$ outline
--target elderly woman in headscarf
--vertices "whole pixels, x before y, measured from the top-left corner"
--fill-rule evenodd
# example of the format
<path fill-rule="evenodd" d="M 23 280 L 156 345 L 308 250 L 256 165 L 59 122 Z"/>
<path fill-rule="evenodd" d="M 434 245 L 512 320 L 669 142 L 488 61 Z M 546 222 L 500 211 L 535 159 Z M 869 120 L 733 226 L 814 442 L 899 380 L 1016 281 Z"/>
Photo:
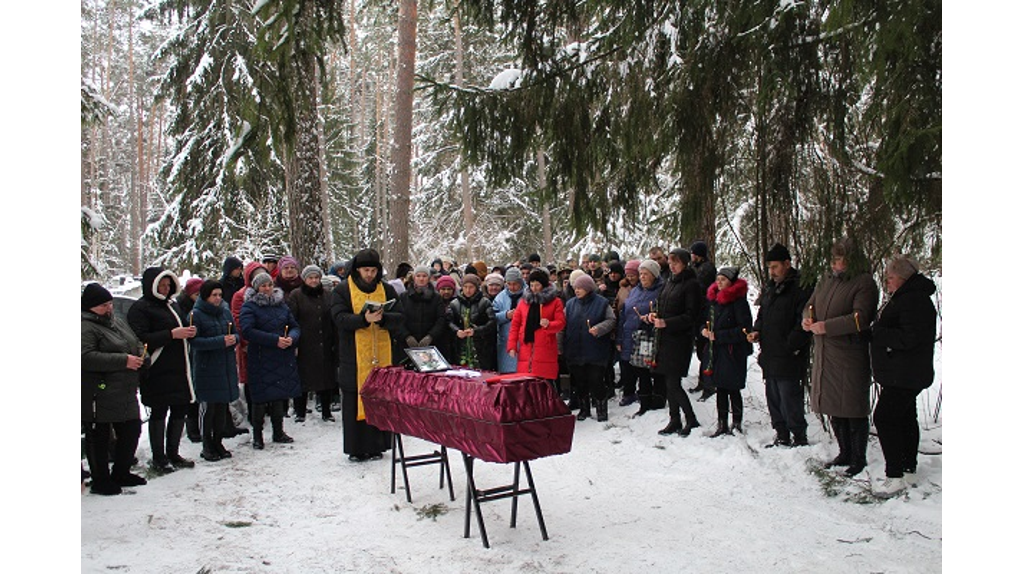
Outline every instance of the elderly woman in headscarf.
<path fill-rule="evenodd" d="M 565 328 L 565 319 L 564 306 L 555 287 L 551 285 L 548 273 L 541 269 L 534 269 L 529 276 L 529 291 L 525 294 L 514 312 L 506 349 L 509 356 L 517 358 L 517 372 L 528 373 L 550 381 L 554 385 L 559 375 L 557 334 Z"/>
<path fill-rule="evenodd" d="M 811 411 L 829 416 L 840 450 L 839 455 L 825 466 L 847 466 L 846 474 L 851 477 L 860 473 L 867 465 L 866 454 L 869 432 L 871 368 L 870 362 L 868 332 L 878 307 L 879 291 L 870 273 L 867 259 L 852 238 L 845 238 L 833 244 L 830 270 L 816 286 L 804 311 L 803 329 L 813 334 L 813 356 L 811 390 Z"/>
<path fill-rule="evenodd" d="M 333 318 L 338 330 L 339 384 L 342 393 L 343 449 L 350 461 L 359 462 L 383 458 L 383 452 L 390 448 L 390 434 L 374 427 L 366 422 L 362 402 L 358 393 L 373 367 L 389 366 L 397 362 L 400 350 L 393 340 L 404 320 L 401 303 L 394 288 L 382 280 L 382 267 L 379 254 L 373 249 L 364 249 L 355 254 L 351 264 L 351 274 L 335 289 L 331 309 Z M 390 310 L 367 303 L 384 304 L 393 300 Z"/>

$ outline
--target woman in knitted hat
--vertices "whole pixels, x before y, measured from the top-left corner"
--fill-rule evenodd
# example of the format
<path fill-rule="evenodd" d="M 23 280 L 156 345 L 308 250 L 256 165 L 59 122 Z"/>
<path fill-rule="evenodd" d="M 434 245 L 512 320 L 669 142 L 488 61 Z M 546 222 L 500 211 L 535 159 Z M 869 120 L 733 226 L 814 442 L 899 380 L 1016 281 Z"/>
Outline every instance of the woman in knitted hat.
<path fill-rule="evenodd" d="M 447 358 L 448 336 L 447 305 L 430 281 L 431 271 L 430 267 L 423 265 L 414 268 L 410 288 L 399 296 L 405 319 L 398 330 L 397 340 L 407 348 L 436 346 Z"/>
<path fill-rule="evenodd" d="M 302 285 L 303 281 L 300 275 L 300 264 L 294 257 L 288 256 L 283 256 L 278 263 L 278 273 L 275 279 L 276 286 L 282 289 L 283 294 L 287 298 L 290 293 Z"/>
<path fill-rule="evenodd" d="M 504 352 L 508 345 L 509 333 L 514 312 L 524 294 L 524 282 L 520 271 L 517 267 L 511 266 L 504 272 L 505 287 L 495 298 L 493 304 L 497 326 L 498 372 L 503 373 L 512 373 L 516 371 L 517 363 L 516 359 Z"/>
<path fill-rule="evenodd" d="M 566 326 L 562 341 L 565 360 L 577 389 L 580 407 L 577 420 L 583 421 L 591 415 L 590 402 L 594 403 L 598 421 L 606 421 L 608 417 L 607 402 L 607 389 L 605 385 L 605 369 L 611 353 L 616 320 L 607 299 L 596 293 L 596 282 L 588 275 L 584 274 L 576 279 L 574 286 L 574 297 L 569 300 L 565 307 Z"/>
<path fill-rule="evenodd" d="M 485 296 L 492 302 L 504 288 L 504 279 L 502 275 L 498 273 L 490 273 L 484 279 L 484 284 Z"/>
<path fill-rule="evenodd" d="M 142 403 L 151 409 L 148 428 L 152 456 L 151 465 L 156 474 L 165 474 L 179 468 L 195 467 L 193 461 L 179 455 L 179 445 L 184 432 L 185 419 L 189 406 L 195 399 L 193 390 L 187 341 L 196 335 L 195 326 L 188 326 L 187 319 L 181 316 L 172 296 L 179 290 L 178 278 L 172 271 L 157 267 L 150 267 L 143 272 L 143 296 L 132 304 L 127 315 L 129 325 L 141 341 L 147 345 L 152 362 L 140 387 Z"/>
<path fill-rule="evenodd" d="M 177 303 L 183 317 L 187 317 L 199 297 L 199 291 L 204 279 L 193 277 L 187 280 L 181 292 L 174 298 Z"/>
<path fill-rule="evenodd" d="M 738 276 L 739 270 L 735 267 L 723 267 L 718 272 L 715 282 L 708 290 L 706 296 L 710 303 L 709 330 L 706 325 L 700 334 L 709 341 L 708 360 L 703 367 L 703 371 L 712 370 L 711 377 L 716 389 L 718 425 L 712 436 L 717 437 L 736 431 L 742 433 L 743 405 L 740 391 L 744 388 L 747 374 L 747 358 L 752 352 L 752 344 L 747 341 L 747 333 L 753 331 L 750 307 L 746 297 L 748 286 L 746 281 Z M 730 403 L 732 408 L 732 427 L 729 426 Z"/>
<path fill-rule="evenodd" d="M 267 273 L 261 273 L 252 278 L 253 287 L 246 290 L 245 301 L 240 312 L 239 327 L 242 336 L 248 341 L 247 358 L 248 386 L 253 405 L 251 420 L 253 427 L 252 447 L 258 451 L 264 448 L 262 431 L 265 416 L 269 410 L 273 430 L 272 439 L 278 443 L 289 443 L 294 441 L 283 429 L 283 420 L 285 412 L 284 401 L 298 396 L 301 392 L 295 348 L 301 337 L 299 325 L 285 303 L 283 291 L 274 285 L 274 281 Z"/>
<path fill-rule="evenodd" d="M 317 266 L 309 264 L 300 274 L 304 283 L 287 297 L 287 303 L 303 334 L 297 345 L 299 377 L 303 392 L 294 399 L 295 423 L 304 423 L 306 414 L 310 412 L 307 408 L 308 395 L 315 392 L 323 422 L 336 422 L 330 408 L 332 396 L 338 388 L 336 379 L 337 357 L 335 344 L 336 330 L 331 312 L 332 294 L 322 286 L 323 271 Z"/>
<path fill-rule="evenodd" d="M 497 370 L 496 343 L 497 325 L 492 304 L 480 291 L 481 281 L 477 275 L 467 274 L 463 281 L 462 292 L 449 303 L 448 314 L 449 332 L 455 345 L 454 353 L 457 358 L 457 364 L 471 368 L 492 371 Z"/>
<path fill-rule="evenodd" d="M 335 289 L 332 307 L 332 315 L 338 331 L 339 359 L 339 384 L 342 394 L 343 449 L 350 461 L 357 462 L 381 459 L 385 450 L 390 450 L 391 434 L 369 424 L 366 420 L 359 391 L 373 367 L 394 365 L 402 353 L 394 339 L 404 319 L 402 304 L 393 287 L 382 280 L 382 268 L 379 255 L 374 249 L 363 249 L 353 256 L 350 276 Z M 368 302 L 391 303 L 390 310 L 382 306 L 374 310 L 367 306 Z"/>
<path fill-rule="evenodd" d="M 143 344 L 127 324 L 113 314 L 113 295 L 97 283 L 89 283 L 83 290 L 81 300 L 81 420 L 85 435 L 85 448 L 92 478 L 91 493 L 106 495 L 120 494 L 123 487 L 145 485 L 145 479 L 130 472 L 141 432 L 138 402 L 139 374 L 145 363 Z M 111 432 L 117 435 L 112 471 L 109 465 Z"/>
<path fill-rule="evenodd" d="M 228 404 L 239 398 L 238 379 L 234 348 L 237 343 L 237 330 L 234 326 L 228 304 L 223 301 L 223 284 L 214 280 L 207 280 L 200 285 L 199 296 L 192 313 L 193 322 L 196 328 L 196 336 L 192 339 L 190 347 L 196 396 L 200 406 L 200 431 L 203 447 L 200 457 L 208 461 L 216 461 L 233 456 L 222 444 L 228 417 Z"/>
<path fill-rule="evenodd" d="M 663 281 L 660 276 L 660 265 L 654 260 L 646 259 L 637 266 L 639 282 L 629 293 L 621 312 L 616 342 L 620 360 L 624 361 L 630 365 L 625 375 L 624 387 L 630 383 L 630 378 L 635 376 L 639 388 L 638 397 L 641 409 L 633 416 L 641 416 L 651 410 L 665 408 L 666 392 L 663 384 L 664 380 L 659 377 L 657 386 L 653 381 L 649 364 L 638 364 L 630 361 L 633 354 L 634 332 L 640 330 L 653 334 L 653 326 L 643 319 L 654 310 L 654 305 L 663 286 Z"/>
<path fill-rule="evenodd" d="M 559 374 L 557 333 L 563 330 L 565 326 L 564 306 L 550 280 L 547 272 L 541 269 L 536 269 L 529 274 L 529 289 L 514 312 L 506 349 L 507 355 L 517 358 L 517 372 L 527 373 L 549 380 L 553 385 Z"/>

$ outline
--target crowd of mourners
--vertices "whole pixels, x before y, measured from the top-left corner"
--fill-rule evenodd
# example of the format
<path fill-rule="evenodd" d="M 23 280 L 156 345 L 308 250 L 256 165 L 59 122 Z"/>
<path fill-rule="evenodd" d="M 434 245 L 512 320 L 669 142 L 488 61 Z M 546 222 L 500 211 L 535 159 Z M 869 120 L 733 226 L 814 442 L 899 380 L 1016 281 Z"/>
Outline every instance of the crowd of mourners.
<path fill-rule="evenodd" d="M 635 417 L 665 409 L 668 421 L 658 434 L 687 436 L 701 424 L 690 401 L 715 400 L 717 417 L 711 437 L 743 433 L 743 390 L 747 381 L 748 359 L 757 348 L 774 438 L 766 447 L 796 447 L 808 445 L 804 388 L 810 370 L 810 410 L 828 418 L 840 452 L 825 466 L 855 477 L 866 468 L 872 381 L 881 387 L 872 412 L 885 463 L 886 480 L 874 490 L 892 497 L 914 483 L 918 448 L 917 395 L 932 384 L 937 312 L 931 298 L 936 288 L 910 256 L 898 255 L 886 263 L 884 303 L 864 255 L 853 239 L 843 238 L 832 247 L 830 269 L 812 288 L 805 285 L 785 245 L 775 244 L 764 260 L 770 277 L 751 310 L 747 283 L 736 266 L 714 267 L 704 241 L 673 249 L 651 248 L 645 258 L 623 259 L 615 252 L 588 255 L 580 264 L 544 265 L 536 253 L 506 266 L 489 267 L 481 260 L 462 267 L 445 257 L 424 265 L 399 264 L 393 279 L 386 279 L 378 252 L 367 248 L 325 271 L 290 257 L 267 256 L 249 263 L 227 256 L 220 279 L 189 278 L 182 287 L 174 271 L 151 266 L 142 274 L 142 296 L 131 305 L 125 321 L 113 314 L 112 294 L 96 282 L 82 290 L 82 425 L 93 493 L 109 495 L 147 482 L 132 471 L 142 423 L 137 400 L 147 407 L 152 473 L 162 474 L 196 465 L 179 453 L 183 436 L 202 445 L 201 458 L 212 463 L 232 456 L 222 439 L 252 430 L 251 448 L 265 449 L 263 428 L 269 416 L 273 443 L 293 442 L 283 427 L 287 418 L 300 425 L 316 411 L 327 424 L 341 411 L 344 453 L 354 462 L 380 459 L 391 446 L 391 436 L 366 422 L 358 392 L 372 368 L 402 363 L 405 348 L 435 347 L 451 365 L 501 373 L 526 373 L 550 381 L 579 420 L 607 421 L 609 400 L 624 408 L 636 403 Z M 696 385 L 685 385 L 695 356 L 698 363 Z"/>

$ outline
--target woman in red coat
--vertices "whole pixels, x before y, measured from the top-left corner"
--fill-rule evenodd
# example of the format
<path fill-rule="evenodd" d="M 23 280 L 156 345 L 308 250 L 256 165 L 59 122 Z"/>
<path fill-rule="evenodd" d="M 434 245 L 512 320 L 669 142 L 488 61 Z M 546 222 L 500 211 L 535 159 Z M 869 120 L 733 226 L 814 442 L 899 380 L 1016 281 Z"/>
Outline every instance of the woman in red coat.
<path fill-rule="evenodd" d="M 553 385 L 559 374 L 558 359 L 557 333 L 564 329 L 566 322 L 563 304 L 555 287 L 550 284 L 549 276 L 544 270 L 536 269 L 529 274 L 529 291 L 524 294 L 514 312 L 509 335 L 507 351 L 510 356 L 517 357 L 517 372 L 527 373 L 549 380 Z"/>

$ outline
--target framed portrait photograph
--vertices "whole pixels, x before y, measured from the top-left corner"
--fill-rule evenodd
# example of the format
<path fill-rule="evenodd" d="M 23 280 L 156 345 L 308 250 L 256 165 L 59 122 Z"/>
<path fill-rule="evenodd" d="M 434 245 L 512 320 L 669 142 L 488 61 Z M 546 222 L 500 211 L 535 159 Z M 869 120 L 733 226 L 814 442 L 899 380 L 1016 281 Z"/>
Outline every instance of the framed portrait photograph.
<path fill-rule="evenodd" d="M 425 347 L 406 348 L 405 351 L 415 366 L 417 371 L 423 373 L 446 371 L 452 368 L 437 348 L 433 346 Z"/>

